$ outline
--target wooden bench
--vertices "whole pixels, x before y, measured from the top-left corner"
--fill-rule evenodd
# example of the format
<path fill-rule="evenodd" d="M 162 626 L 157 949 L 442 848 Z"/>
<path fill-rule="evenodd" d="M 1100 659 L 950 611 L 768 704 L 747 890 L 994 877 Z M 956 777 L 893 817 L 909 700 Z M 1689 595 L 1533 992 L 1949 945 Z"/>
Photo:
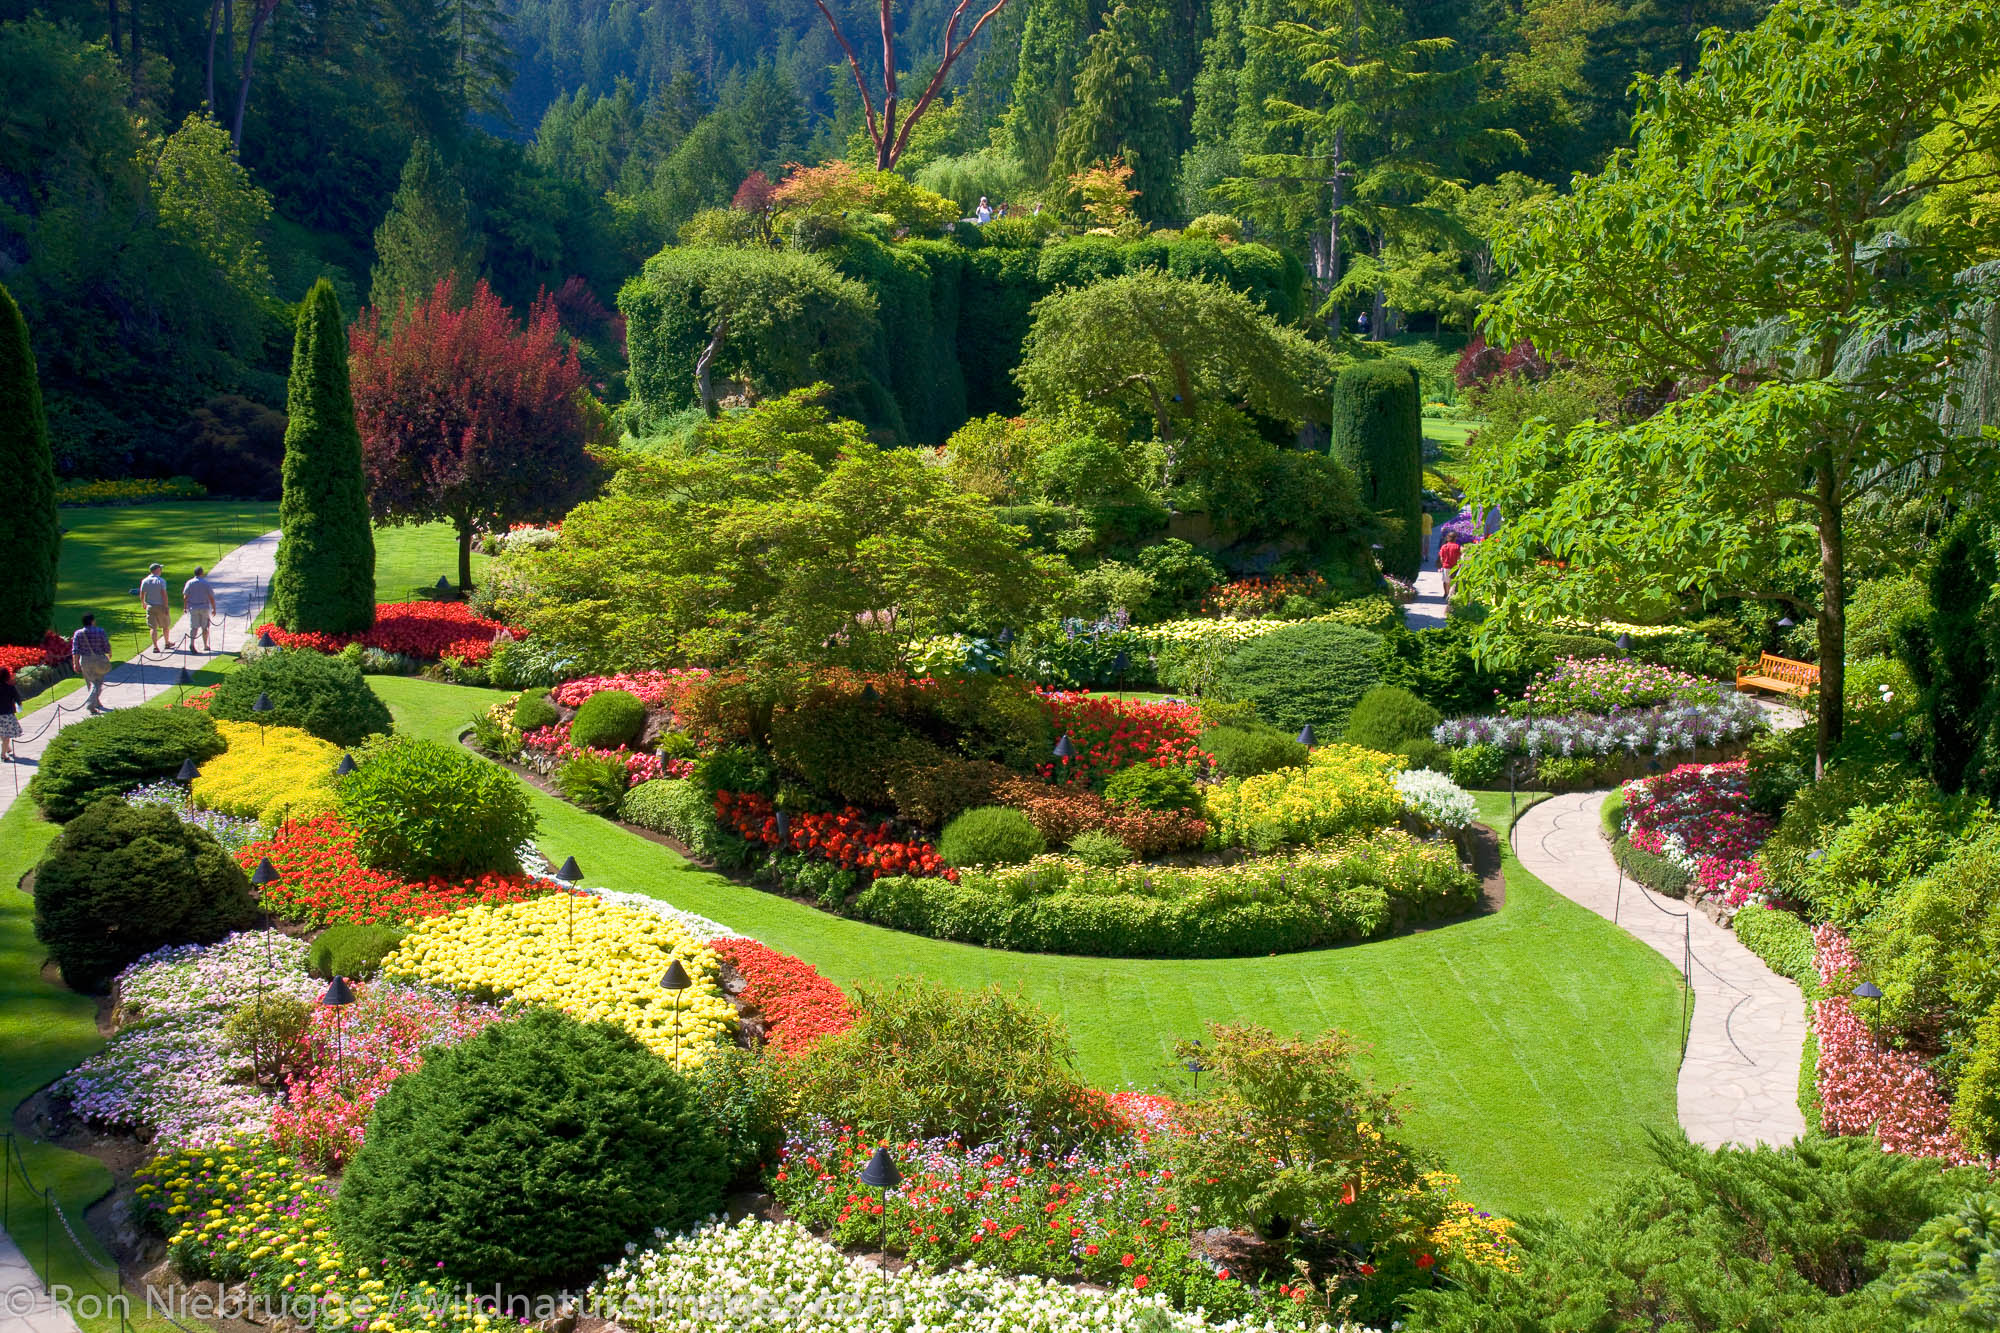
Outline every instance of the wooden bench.
<path fill-rule="evenodd" d="M 1747 688 L 1763 689 L 1803 699 L 1819 687 L 1819 669 L 1816 665 L 1784 658 L 1763 652 L 1755 669 L 1747 671 L 1739 668 L 1736 674 L 1736 685 L 1739 690 Z"/>

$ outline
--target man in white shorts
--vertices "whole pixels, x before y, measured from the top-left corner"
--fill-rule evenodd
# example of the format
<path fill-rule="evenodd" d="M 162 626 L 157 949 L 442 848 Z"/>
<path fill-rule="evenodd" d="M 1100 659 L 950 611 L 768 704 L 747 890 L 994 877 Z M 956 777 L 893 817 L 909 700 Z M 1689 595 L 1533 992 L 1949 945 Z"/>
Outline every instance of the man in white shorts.
<path fill-rule="evenodd" d="M 204 577 L 204 568 L 197 565 L 191 578 L 184 584 L 183 599 L 189 625 L 189 651 L 194 651 L 195 635 L 200 634 L 202 651 L 211 653 L 211 622 L 219 609 L 211 586 Z"/>
<path fill-rule="evenodd" d="M 151 651 L 170 652 L 172 647 L 171 632 L 172 620 L 168 603 L 168 591 L 161 564 L 154 563 L 138 588 L 138 594 L 144 606 L 151 640 Z"/>

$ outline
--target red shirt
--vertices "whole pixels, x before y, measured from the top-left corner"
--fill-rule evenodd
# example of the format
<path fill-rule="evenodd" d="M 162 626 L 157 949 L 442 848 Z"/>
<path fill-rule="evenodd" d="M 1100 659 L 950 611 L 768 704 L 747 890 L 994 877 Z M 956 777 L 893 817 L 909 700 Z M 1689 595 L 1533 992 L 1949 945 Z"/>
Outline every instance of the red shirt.
<path fill-rule="evenodd" d="M 1455 541 L 1447 541 L 1439 548 L 1438 559 L 1441 568 L 1447 570 L 1454 568 L 1461 556 L 1461 546 Z"/>

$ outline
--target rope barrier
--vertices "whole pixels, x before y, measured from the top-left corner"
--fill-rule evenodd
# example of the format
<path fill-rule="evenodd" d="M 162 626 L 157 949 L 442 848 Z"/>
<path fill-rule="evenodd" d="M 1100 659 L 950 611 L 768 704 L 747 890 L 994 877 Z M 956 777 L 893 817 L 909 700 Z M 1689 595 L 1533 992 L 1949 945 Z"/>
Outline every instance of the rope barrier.
<path fill-rule="evenodd" d="M 59 1223 L 90 1284 L 99 1289 L 108 1307 L 116 1309 L 121 1333 L 130 1328 L 129 1314 L 130 1298 L 125 1291 L 122 1271 L 114 1264 L 107 1264 L 97 1258 L 79 1237 L 62 1207 L 55 1202 L 53 1188 L 39 1186 L 29 1173 L 15 1133 L 10 1130 L 4 1132 L 4 1164 L 0 1164 L 0 1179 L 5 1182 L 4 1193 L 0 1193 L 0 1221 L 11 1221 L 12 1180 L 17 1175 L 31 1196 L 42 1200 L 43 1260 L 39 1276 L 44 1293 L 53 1297 L 52 1268 L 54 1228 L 52 1221 Z M 168 1318 L 178 1328 L 185 1327 Z M 109 1282 L 101 1275 L 109 1273 Z"/>

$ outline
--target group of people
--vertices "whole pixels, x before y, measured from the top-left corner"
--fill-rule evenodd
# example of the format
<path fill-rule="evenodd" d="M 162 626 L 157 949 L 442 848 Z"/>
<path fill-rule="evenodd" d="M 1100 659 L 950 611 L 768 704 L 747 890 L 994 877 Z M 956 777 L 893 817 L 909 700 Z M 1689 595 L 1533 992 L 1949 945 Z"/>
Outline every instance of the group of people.
<path fill-rule="evenodd" d="M 88 687 L 84 708 L 93 715 L 107 711 L 100 693 L 113 665 L 109 634 L 97 623 L 95 613 L 85 613 L 70 640 L 71 660 Z M 136 591 L 145 612 L 150 638 L 149 652 L 164 656 L 175 651 L 172 629 L 173 621 L 163 564 L 153 563 Z M 212 652 L 212 625 L 221 610 L 203 567 L 197 565 L 181 591 L 188 624 L 187 651 L 193 652 L 198 637 L 201 652 Z M 13 742 L 23 734 L 18 715 L 23 701 L 12 670 L 0 667 L 0 762 L 14 762 Z"/>
<path fill-rule="evenodd" d="M 982 195 L 979 200 L 972 219 L 981 226 L 998 218 L 1003 219 L 1010 215 L 1010 205 L 1005 202 L 1000 203 L 997 207 L 991 204 L 987 196 Z M 1039 216 L 1042 205 L 1038 202 L 1033 205 L 1031 216 Z"/>

